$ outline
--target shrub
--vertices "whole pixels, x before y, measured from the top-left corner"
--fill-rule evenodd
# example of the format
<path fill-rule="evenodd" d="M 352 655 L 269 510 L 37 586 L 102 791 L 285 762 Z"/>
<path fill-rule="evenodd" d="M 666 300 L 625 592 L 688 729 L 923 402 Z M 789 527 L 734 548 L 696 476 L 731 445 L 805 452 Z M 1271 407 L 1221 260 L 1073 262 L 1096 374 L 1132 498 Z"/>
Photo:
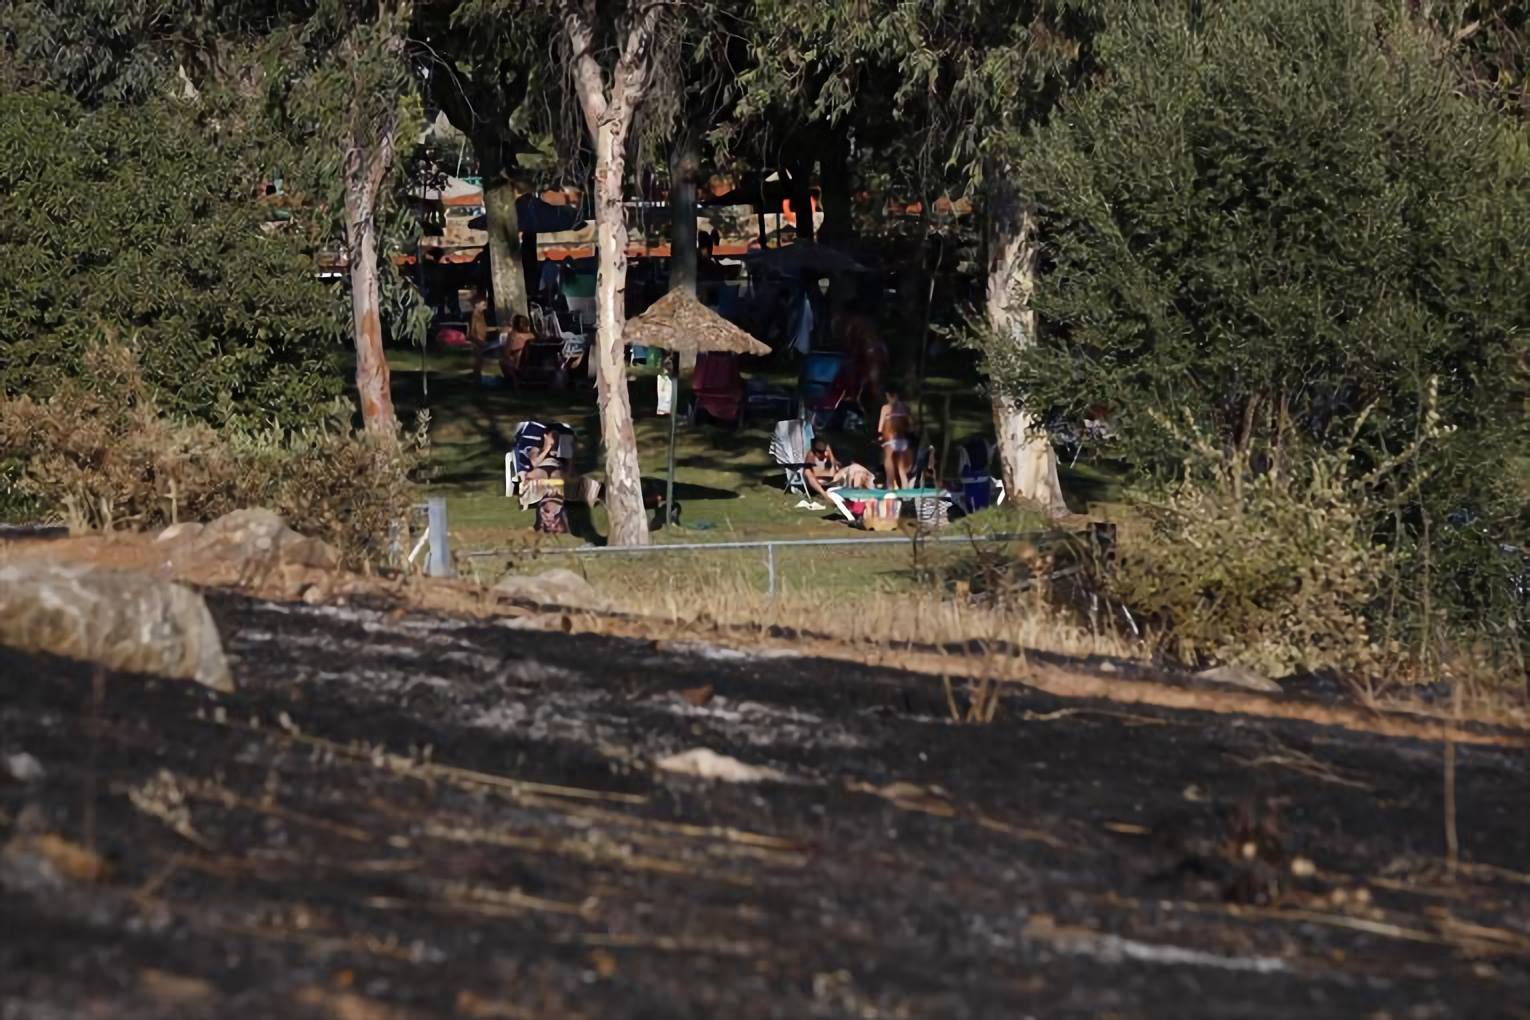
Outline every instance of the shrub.
<path fill-rule="evenodd" d="M 1146 476 L 1171 474 L 1187 451 L 1182 434 L 1164 424 L 1188 414 L 1217 447 L 1257 449 L 1287 424 L 1307 441 L 1284 444 L 1289 464 L 1310 455 L 1313 463 L 1280 479 L 1285 487 L 1338 471 L 1337 452 L 1363 416 L 1358 472 L 1415 441 L 1431 377 L 1437 381 L 1436 409 L 1450 430 L 1384 485 L 1349 491 L 1362 540 L 1375 535 L 1416 566 L 1399 572 L 1397 605 L 1411 614 L 1409 644 L 1442 619 L 1468 630 L 1524 610 L 1498 549 L 1526 545 L 1521 456 L 1527 441 L 1525 338 L 1530 324 L 1530 159 L 1521 124 L 1463 92 L 1435 33 L 1405 13 L 1361 0 L 1228 0 L 1214 4 L 1128 4 L 1097 43 L 1101 74 L 1035 132 L 1019 174 L 1036 205 L 1047 261 L 1033 294 L 1044 328 L 1025 358 L 991 358 L 1000 383 L 1036 407 L 1111 406 L 1116 449 Z M 1264 491 L 1269 480 L 1253 488 L 1283 509 L 1225 503 L 1226 492 L 1179 493 L 1177 511 L 1219 522 L 1255 547 L 1226 546 L 1227 554 L 1253 571 L 1252 557 L 1269 557 L 1273 573 L 1301 566 L 1272 547 L 1282 540 L 1314 542 L 1297 519 L 1303 500 L 1325 505 L 1318 491 Z M 1279 530 L 1262 536 L 1250 529 L 1259 521 Z M 1349 520 L 1323 522 L 1348 534 Z"/>
<path fill-rule="evenodd" d="M 1137 506 L 1149 523 L 1148 533 L 1123 544 L 1109 582 L 1111 594 L 1141 619 L 1160 655 L 1186 666 L 1234 663 L 1277 677 L 1299 670 L 1334 670 L 1349 675 L 1373 673 L 1382 663 L 1382 650 L 1374 641 L 1367 613 L 1380 596 L 1391 554 L 1370 540 L 1365 499 L 1332 456 L 1300 461 L 1300 469 L 1255 471 L 1251 455 L 1241 452 L 1215 460 L 1154 496 L 1137 498 Z"/>
<path fill-rule="evenodd" d="M 196 105 L 158 96 L 130 107 L 107 104 L 91 110 L 58 93 L 30 89 L 0 90 L 0 259 L 7 276 L 0 290 L 0 393 L 46 397 L 80 368 L 84 351 L 105 330 L 133 343 L 158 404 L 178 418 L 194 417 L 215 424 L 277 421 L 285 425 L 314 422 L 342 390 L 340 297 L 314 276 L 312 256 L 296 227 L 268 224 L 269 210 L 252 197 L 259 173 L 218 143 Z"/>
<path fill-rule="evenodd" d="M 350 428 L 351 410 L 343 401 L 330 405 L 322 423 L 297 429 L 215 430 L 202 422 L 178 420 L 162 412 L 131 351 L 117 343 L 88 349 L 79 376 L 63 381 L 50 399 L 0 397 L 0 461 L 12 460 L 14 493 L 63 514 L 73 530 L 108 529 L 123 525 L 150 530 L 178 520 L 206 520 L 243 506 L 267 506 L 283 514 L 295 529 L 333 542 L 351 564 L 379 561 L 386 553 L 391 528 L 409 502 L 423 431 L 409 442 L 380 440 Z"/>

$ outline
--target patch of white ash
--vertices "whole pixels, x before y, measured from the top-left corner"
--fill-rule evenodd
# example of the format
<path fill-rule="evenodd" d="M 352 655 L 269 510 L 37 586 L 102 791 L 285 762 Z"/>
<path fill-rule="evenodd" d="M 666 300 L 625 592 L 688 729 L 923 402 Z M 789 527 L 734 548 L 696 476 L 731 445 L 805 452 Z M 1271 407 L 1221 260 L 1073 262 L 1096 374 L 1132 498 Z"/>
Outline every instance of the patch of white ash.
<path fill-rule="evenodd" d="M 613 701 L 606 693 L 599 691 L 568 690 L 560 692 L 556 700 L 544 698 L 504 701 L 463 714 L 461 722 L 473 727 L 541 741 L 557 740 L 584 744 L 626 746 L 631 742 L 631 721 L 627 716 L 608 710 Z"/>
<path fill-rule="evenodd" d="M 662 652 L 690 656 L 716 662 L 746 662 L 804 658 L 803 654 L 792 649 L 766 648 L 732 648 L 703 642 L 683 641 L 671 641 L 661 647 Z"/>
<path fill-rule="evenodd" d="M 794 708 L 774 706 L 751 701 L 737 701 L 715 696 L 702 705 L 695 705 L 678 695 L 671 694 L 645 703 L 669 714 L 707 722 L 711 729 L 731 742 L 760 747 L 781 745 L 856 748 L 868 744 L 864 738 L 813 713 Z"/>

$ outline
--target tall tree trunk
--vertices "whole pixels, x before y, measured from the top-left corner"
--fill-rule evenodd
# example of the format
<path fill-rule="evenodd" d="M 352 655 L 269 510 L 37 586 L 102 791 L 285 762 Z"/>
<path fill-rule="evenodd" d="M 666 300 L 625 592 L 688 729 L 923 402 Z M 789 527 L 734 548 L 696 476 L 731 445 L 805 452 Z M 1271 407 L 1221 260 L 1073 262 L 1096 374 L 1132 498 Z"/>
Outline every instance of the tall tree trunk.
<path fill-rule="evenodd" d="M 342 166 L 348 266 L 350 280 L 358 396 L 365 428 L 374 435 L 394 437 L 397 428 L 391 393 L 390 372 L 384 351 L 380 307 L 379 255 L 376 222 L 377 199 L 393 158 L 395 125 L 389 124 L 381 127 L 372 146 L 357 137 L 346 152 Z"/>
<path fill-rule="evenodd" d="M 356 358 L 356 382 L 364 424 L 371 433 L 393 437 L 395 429 L 395 417 L 391 394 L 390 372 L 384 351 L 380 310 L 380 291 L 375 224 L 370 212 L 361 210 L 358 202 L 348 198 L 346 205 L 347 234 L 349 239 L 349 272 Z"/>
<path fill-rule="evenodd" d="M 635 117 L 641 108 L 652 76 L 653 43 L 665 5 L 628 0 L 628 22 L 608 94 L 605 74 L 595 54 L 597 6 L 594 0 L 562 0 L 559 8 L 571 61 L 575 87 L 595 153 L 595 219 L 597 258 L 596 302 L 597 322 L 596 360 L 598 396 L 606 463 L 607 505 L 610 523 L 609 543 L 615 545 L 646 545 L 649 539 L 625 367 L 623 335 L 627 256 L 627 235 L 622 202 L 626 143 Z"/>
<path fill-rule="evenodd" d="M 597 255 L 596 302 L 597 324 L 597 389 L 605 453 L 607 505 L 610 524 L 609 545 L 646 545 L 649 538 L 641 487 L 641 474 L 632 420 L 623 338 L 627 258 L 626 253 L 627 233 L 621 196 L 625 157 L 625 124 L 603 124 L 596 138 L 595 195 L 594 205 Z"/>
<path fill-rule="evenodd" d="M 824 244 L 842 246 L 852 238 L 854 233 L 851 181 L 849 169 L 850 146 L 847 133 L 841 130 L 831 132 L 823 151 L 820 180 L 824 217 L 818 237 Z"/>
<path fill-rule="evenodd" d="M 811 176 L 812 160 L 808 159 L 791 164 L 788 169 L 791 176 L 789 198 L 795 218 L 796 235 L 797 239 L 811 241 L 815 239 L 815 228 L 811 194 Z"/>
<path fill-rule="evenodd" d="M 1038 255 L 1033 209 L 1018 196 L 1008 168 L 998 167 L 989 174 L 987 199 L 989 224 L 987 272 L 986 318 L 994 339 L 1003 348 L 990 354 L 991 361 L 1021 358 L 1036 339 L 1037 317 L 1031 303 Z M 993 413 L 1005 487 L 1010 497 L 1027 500 L 1053 516 L 1068 513 L 1058 476 L 1056 455 L 1050 440 L 1016 398 L 1004 393 L 996 380 L 989 380 L 993 390 Z"/>
<path fill-rule="evenodd" d="M 694 295 L 696 291 L 698 252 L 697 179 L 700 167 L 699 138 L 693 125 L 685 122 L 680 129 L 669 154 L 671 227 L 670 290 L 683 289 Z"/>
<path fill-rule="evenodd" d="M 522 284 L 528 296 L 537 294 L 540 286 L 540 269 L 538 257 L 538 233 L 534 231 L 523 231 L 520 238 L 520 268 Z"/>
<path fill-rule="evenodd" d="M 518 218 L 516 187 L 507 167 L 497 158 L 483 157 L 483 192 L 487 225 L 490 271 L 496 320 L 500 326 L 507 326 L 511 315 L 528 313 L 528 300 L 524 270 L 521 259 L 521 240 Z M 475 147 L 480 153 L 493 152 L 498 145 L 497 139 L 487 139 L 482 143 L 475 140 Z"/>

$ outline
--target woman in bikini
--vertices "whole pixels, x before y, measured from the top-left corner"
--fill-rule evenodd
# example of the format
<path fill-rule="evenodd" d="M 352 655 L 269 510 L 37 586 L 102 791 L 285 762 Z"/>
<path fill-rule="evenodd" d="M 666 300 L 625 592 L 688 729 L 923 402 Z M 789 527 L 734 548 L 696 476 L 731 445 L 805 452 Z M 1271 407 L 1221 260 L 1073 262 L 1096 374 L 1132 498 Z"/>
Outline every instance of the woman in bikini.
<path fill-rule="evenodd" d="M 511 382 L 514 388 L 518 393 L 518 382 L 526 348 L 535 337 L 530 321 L 525 315 L 516 314 L 513 318 L 507 341 L 500 350 L 500 364 L 502 376 Z"/>
<path fill-rule="evenodd" d="M 909 410 L 894 388 L 888 387 L 878 421 L 878 432 L 881 444 L 887 488 L 904 488 L 909 487 L 914 458 L 910 439 L 911 419 Z"/>

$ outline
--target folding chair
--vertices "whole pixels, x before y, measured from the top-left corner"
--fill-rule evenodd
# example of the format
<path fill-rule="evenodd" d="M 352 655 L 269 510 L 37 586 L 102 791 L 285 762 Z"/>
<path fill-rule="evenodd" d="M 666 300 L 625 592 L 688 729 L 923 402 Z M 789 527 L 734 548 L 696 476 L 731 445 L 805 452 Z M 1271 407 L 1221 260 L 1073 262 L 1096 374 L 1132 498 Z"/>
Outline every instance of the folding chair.
<path fill-rule="evenodd" d="M 995 500 L 995 480 L 992 473 L 994 443 L 983 436 L 972 436 L 958 445 L 958 475 L 961 481 L 963 509 L 970 514 L 993 504 Z"/>
<path fill-rule="evenodd" d="M 713 419 L 739 427 L 743 422 L 745 407 L 744 385 L 739 364 L 739 356 L 734 352 L 713 352 L 699 353 L 693 376 L 692 392 L 693 398 L 689 419 L 695 425 L 699 413 L 704 412 Z"/>
<path fill-rule="evenodd" d="M 838 352 L 814 351 L 804 358 L 799 374 L 797 394 L 799 405 L 815 424 L 823 428 L 841 427 L 848 406 L 854 403 L 859 384 L 854 378 L 854 368 L 847 356 Z"/>
<path fill-rule="evenodd" d="M 785 474 L 784 491 L 807 495 L 809 491 L 804 476 L 807 452 L 812 444 L 814 433 L 812 423 L 801 419 L 790 419 L 777 422 L 774 428 L 770 445 L 770 454 L 777 464 L 782 466 Z"/>

